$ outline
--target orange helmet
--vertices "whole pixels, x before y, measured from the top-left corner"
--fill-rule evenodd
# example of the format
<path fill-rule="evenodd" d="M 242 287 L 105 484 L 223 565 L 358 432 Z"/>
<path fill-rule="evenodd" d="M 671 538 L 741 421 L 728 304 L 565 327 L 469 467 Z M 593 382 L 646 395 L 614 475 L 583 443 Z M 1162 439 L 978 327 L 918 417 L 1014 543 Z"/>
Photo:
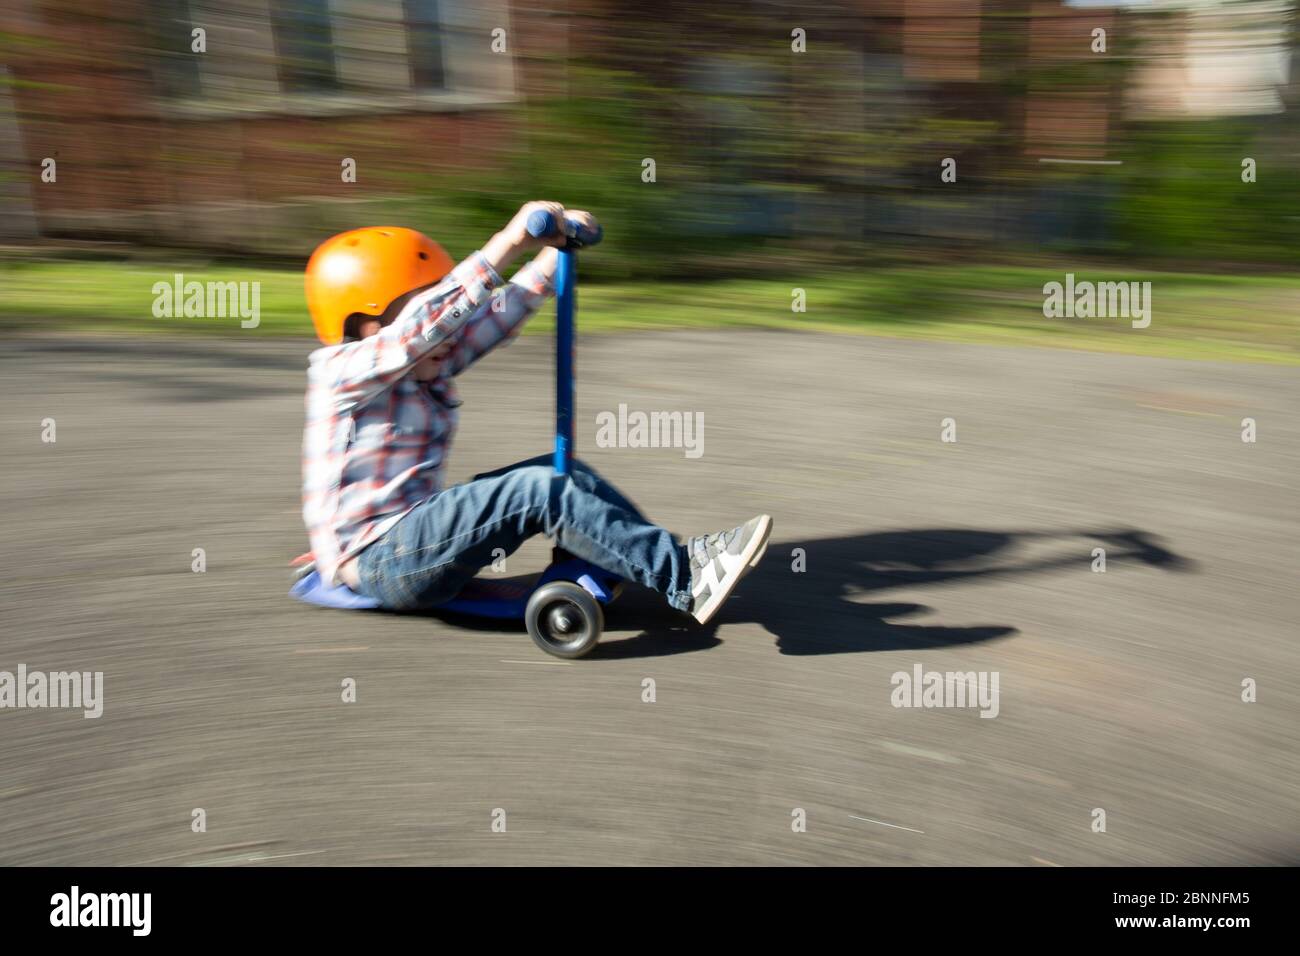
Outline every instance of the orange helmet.
<path fill-rule="evenodd" d="M 320 244 L 311 256 L 306 270 L 305 289 L 308 306 L 318 336 L 325 345 L 336 345 L 343 340 L 345 319 L 355 313 L 379 317 L 393 300 L 415 289 L 436 282 L 449 272 L 454 264 L 447 252 L 437 243 L 420 233 L 403 227 L 367 227 L 338 234 Z"/>

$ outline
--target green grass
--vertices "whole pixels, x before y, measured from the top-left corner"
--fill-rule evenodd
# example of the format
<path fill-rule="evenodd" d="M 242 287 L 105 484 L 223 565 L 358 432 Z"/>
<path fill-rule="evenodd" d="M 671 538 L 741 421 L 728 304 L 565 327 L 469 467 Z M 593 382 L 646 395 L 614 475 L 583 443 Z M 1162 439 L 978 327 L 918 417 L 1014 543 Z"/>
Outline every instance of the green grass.
<path fill-rule="evenodd" d="M 588 283 L 582 287 L 580 323 L 584 332 L 626 329 L 741 326 L 823 330 L 984 343 L 1035 345 L 1187 358 L 1300 364 L 1300 275 L 1208 275 L 1127 270 L 1121 267 L 1062 265 L 1009 266 L 956 264 L 875 267 L 816 274 L 696 282 Z M 204 333 L 275 336 L 310 335 L 299 272 L 204 264 L 182 266 L 129 262 L 73 261 L 11 262 L 0 262 L 0 324 L 8 330 L 44 327 L 131 332 Z M 1135 331 L 1125 319 L 1046 319 L 1042 313 L 1044 282 L 1062 281 L 1067 270 L 1079 280 L 1151 281 L 1153 305 L 1151 328 Z M 188 280 L 260 282 L 260 326 L 241 330 L 238 318 L 154 318 L 154 283 L 169 283 L 177 270 Z M 806 290 L 807 312 L 791 312 L 792 287 Z M 531 332 L 545 332 L 553 326 L 549 309 L 530 325 Z"/>

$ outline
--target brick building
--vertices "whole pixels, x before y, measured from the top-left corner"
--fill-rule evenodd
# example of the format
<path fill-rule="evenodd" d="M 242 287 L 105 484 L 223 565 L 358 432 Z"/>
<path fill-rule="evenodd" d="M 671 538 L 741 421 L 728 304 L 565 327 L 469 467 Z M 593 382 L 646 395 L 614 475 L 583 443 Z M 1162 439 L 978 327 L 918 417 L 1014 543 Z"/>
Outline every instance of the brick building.
<path fill-rule="evenodd" d="M 1135 12 L 1087 0 L 845 0 L 812 6 L 749 2 L 738 9 L 620 0 L 10 0 L 0 10 L 0 28 L 8 38 L 0 61 L 0 236 L 94 238 L 298 254 L 313 236 L 386 216 L 388 199 L 409 195 L 448 172 L 490 165 L 522 142 L 518 105 L 536 94 L 565 93 L 575 57 L 643 76 L 658 75 L 683 88 L 679 135 L 707 158 L 699 195 L 717 220 L 743 224 L 745 210 L 763 209 L 754 182 L 771 178 L 815 190 L 784 205 L 785 214 L 833 232 L 858 234 L 867 222 L 900 232 L 991 235 L 989 208 L 1006 208 L 1005 189 L 1041 159 L 1106 160 L 1128 115 L 1168 117 L 1281 109 L 1278 92 L 1288 81 L 1284 0 L 1222 7 L 1211 0 L 1153 0 Z M 763 146 L 787 134 L 771 113 L 745 113 L 760 102 L 782 101 L 801 118 L 803 139 L 790 149 Z M 930 202 L 939 157 L 958 156 L 968 190 Z M 794 26 L 806 31 L 810 51 L 799 61 L 788 47 Z M 1105 31 L 1106 53 L 1095 50 L 1097 30 Z M 56 180 L 41 176 L 52 159 Z"/>

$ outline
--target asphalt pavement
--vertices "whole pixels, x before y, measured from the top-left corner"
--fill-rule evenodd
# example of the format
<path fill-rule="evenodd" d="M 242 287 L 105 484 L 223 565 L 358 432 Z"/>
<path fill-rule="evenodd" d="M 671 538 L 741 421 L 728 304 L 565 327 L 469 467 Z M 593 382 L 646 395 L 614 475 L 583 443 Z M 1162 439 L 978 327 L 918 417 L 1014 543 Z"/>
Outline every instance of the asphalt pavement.
<path fill-rule="evenodd" d="M 288 600 L 286 560 L 306 548 L 297 497 L 307 341 L 18 336 L 0 348 L 3 435 L 0 670 L 103 671 L 103 716 L 89 720 L 77 709 L 0 709 L 0 864 L 923 864 L 1102 865 L 1295 863 L 1300 859 L 1297 551 L 1300 395 L 1295 369 L 791 332 L 724 330 L 587 336 L 579 345 L 578 453 L 677 534 L 718 530 L 766 510 L 776 519 L 770 552 L 711 626 L 701 628 L 636 588 L 609 609 L 605 639 L 589 659 L 566 663 L 541 654 L 520 626 L 310 608 Z M 462 377 L 462 428 L 449 465 L 453 480 L 550 450 L 551 340 L 529 336 Z M 597 415 L 638 409 L 704 415 L 701 455 L 679 448 L 597 448 Z M 997 675 L 996 717 L 977 707 L 897 707 L 894 674 L 924 672 Z M 541 541 L 508 559 L 506 577 L 540 569 L 547 552 Z M 1242 442 L 1242 419 L 1254 419 L 1258 440 Z"/>

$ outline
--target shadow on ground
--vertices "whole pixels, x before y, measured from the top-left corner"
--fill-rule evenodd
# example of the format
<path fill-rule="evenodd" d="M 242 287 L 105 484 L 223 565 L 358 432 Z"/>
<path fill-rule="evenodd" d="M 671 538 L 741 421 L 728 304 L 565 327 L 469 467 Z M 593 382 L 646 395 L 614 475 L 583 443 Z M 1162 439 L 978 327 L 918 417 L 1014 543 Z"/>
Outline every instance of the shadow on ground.
<path fill-rule="evenodd" d="M 33 362 L 90 362 L 79 371 L 81 376 L 93 378 L 101 387 L 118 391 L 121 386 L 150 389 L 152 400 L 173 403 L 202 403 L 300 394 L 305 390 L 308 357 L 314 345 L 310 342 L 301 343 L 301 348 L 288 347 L 258 350 L 243 342 L 236 348 L 219 338 L 196 338 L 189 341 L 168 337 L 159 340 L 148 337 L 44 339 L 18 336 L 10 339 L 0 361 Z M 228 374 L 230 370 L 277 373 L 277 378 L 257 382 Z"/>
<path fill-rule="evenodd" d="M 587 660 L 609 660 L 661 656 L 706 650 L 721 643 L 715 632 L 722 624 L 752 622 L 769 630 L 782 654 L 811 655 L 942 647 L 998 639 L 1019 633 L 1013 621 L 964 625 L 898 623 L 896 619 L 943 610 L 923 604 L 869 601 L 869 596 L 888 590 L 1027 576 L 1068 569 L 1088 571 L 1095 547 L 1105 548 L 1107 567 L 1142 564 L 1178 572 L 1192 571 L 1195 564 L 1160 545 L 1155 535 L 1140 531 L 1021 532 L 947 529 L 926 529 L 862 534 L 798 542 L 773 542 L 763 562 L 747 576 L 719 615 L 704 628 L 666 606 L 657 594 L 634 586 L 606 611 L 606 635 Z M 522 624 L 482 620 L 432 611 L 427 614 L 471 630 L 523 630 Z M 795 571 L 795 549 L 804 551 L 804 571 Z M 619 639 L 620 631 L 635 635 Z"/>

